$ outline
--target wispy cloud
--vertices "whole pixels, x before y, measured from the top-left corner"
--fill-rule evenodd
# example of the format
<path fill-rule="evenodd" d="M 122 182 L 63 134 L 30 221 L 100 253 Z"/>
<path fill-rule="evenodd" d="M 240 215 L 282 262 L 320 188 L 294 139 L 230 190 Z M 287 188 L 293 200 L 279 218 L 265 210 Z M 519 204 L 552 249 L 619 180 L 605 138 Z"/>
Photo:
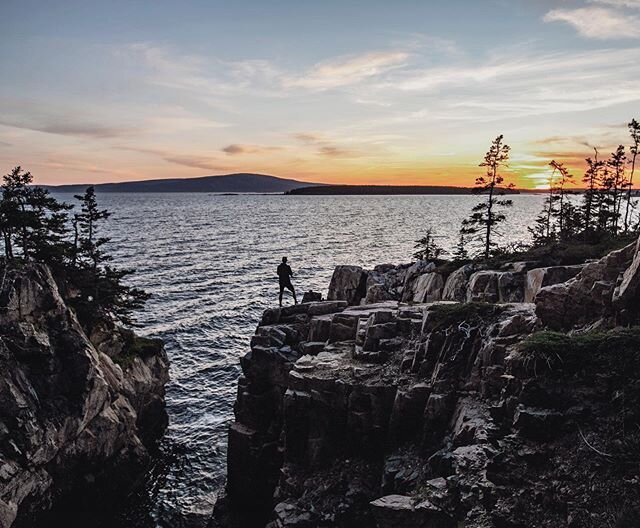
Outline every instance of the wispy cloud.
<path fill-rule="evenodd" d="M 325 136 L 321 134 L 313 133 L 295 133 L 291 135 L 295 139 L 304 143 L 315 143 L 320 142 L 325 140 Z"/>
<path fill-rule="evenodd" d="M 135 174 L 125 169 L 117 169 L 104 167 L 92 162 L 77 156 L 61 155 L 50 155 L 44 160 L 36 165 L 44 169 L 46 176 L 46 171 L 57 170 L 71 171 L 83 174 L 89 173 L 93 174 L 106 175 L 113 177 L 118 177 L 131 178 Z M 37 182 L 41 172 L 39 173 L 34 173 Z"/>
<path fill-rule="evenodd" d="M 99 139 L 129 136 L 136 132 L 135 128 L 85 121 L 80 118 L 68 116 L 62 117 L 39 115 L 10 115 L 0 118 L 0 125 L 27 130 L 45 133 L 86 138 L 97 138 Z"/>
<path fill-rule="evenodd" d="M 176 112 L 171 109 L 160 108 L 157 115 L 150 116 L 143 119 L 144 124 L 144 128 L 151 131 L 156 130 L 167 130 L 172 132 L 193 131 L 199 129 L 212 129 L 227 128 L 231 124 L 200 116 L 194 115 L 184 111 Z"/>
<path fill-rule="evenodd" d="M 215 171 L 226 171 L 233 170 L 233 168 L 226 164 L 222 163 L 215 158 L 201 155 L 169 155 L 162 158 L 167 162 L 192 168 Z"/>
<path fill-rule="evenodd" d="M 354 145 L 352 141 L 347 143 L 334 139 L 329 139 L 326 135 L 318 133 L 297 133 L 292 135 L 296 140 L 311 148 L 318 156 L 338 159 L 339 158 L 356 158 L 365 156 L 367 151 L 364 145 Z"/>
<path fill-rule="evenodd" d="M 224 107 L 228 111 L 233 110 L 228 101 L 229 97 L 235 97 L 248 91 L 265 96 L 276 97 L 281 95 L 271 87 L 282 74 L 270 61 L 261 59 L 250 59 L 238 61 L 229 61 L 214 57 L 181 53 L 172 48 L 148 42 L 141 42 L 116 47 L 113 51 L 115 55 L 122 57 L 141 67 L 144 81 L 155 86 L 186 92 L 212 106 Z"/>
<path fill-rule="evenodd" d="M 488 121 L 537 115 L 587 111 L 640 100 L 640 93 L 637 88 L 637 80 L 640 75 L 640 47 L 582 52 L 564 52 L 542 55 L 523 54 L 495 56 L 484 62 L 480 61 L 469 64 L 400 72 L 395 78 L 379 87 L 389 98 L 408 97 L 403 95 L 394 96 L 394 92 L 419 94 L 424 102 L 422 108 L 396 113 L 377 120 L 380 125 L 394 123 L 431 120 L 466 120 L 471 118 Z"/>
<path fill-rule="evenodd" d="M 118 103 L 88 104 L 84 101 L 46 104 L 41 100 L 19 99 L 0 100 L 0 106 L 7 108 L 0 116 L 0 125 L 11 128 L 92 140 L 107 140 L 131 138 L 168 133 L 175 134 L 213 129 L 226 128 L 229 124 L 199 114 L 177 105 L 165 105 L 145 103 L 124 105 Z"/>
<path fill-rule="evenodd" d="M 547 22 L 563 22 L 569 24 L 583 36 L 588 38 L 604 40 L 613 39 L 633 39 L 640 38 L 640 18 L 621 11 L 599 7 L 586 7 L 574 9 L 555 9 L 548 12 L 543 19 Z M 615 5 L 625 5 L 622 3 L 611 0 L 605 3 Z"/>
<path fill-rule="evenodd" d="M 184 153 L 178 152 L 168 149 L 141 147 L 126 145 L 118 145 L 113 147 L 114 149 L 135 152 L 159 158 L 168 163 L 184 166 L 185 167 L 216 171 L 224 171 L 231 170 L 231 166 L 226 163 L 218 157 L 199 153 Z"/>
<path fill-rule="evenodd" d="M 273 152 L 282 150 L 282 147 L 276 146 L 248 145 L 246 144 L 231 144 L 221 149 L 224 152 L 228 155 L 256 154 L 263 153 Z"/>
<path fill-rule="evenodd" d="M 603 4 L 612 6 L 619 7 L 633 8 L 640 9 L 640 0 L 587 0 L 591 3 Z"/>
<path fill-rule="evenodd" d="M 284 87 L 305 88 L 315 90 L 325 90 L 355 84 L 405 65 L 410 55 L 403 51 L 382 51 L 342 57 L 317 64 L 303 75 L 287 77 L 283 81 Z"/>
<path fill-rule="evenodd" d="M 318 149 L 318 153 L 322 156 L 333 158 L 350 158 L 359 157 L 363 155 L 363 154 L 351 149 L 349 149 L 331 145 L 322 146 Z"/>

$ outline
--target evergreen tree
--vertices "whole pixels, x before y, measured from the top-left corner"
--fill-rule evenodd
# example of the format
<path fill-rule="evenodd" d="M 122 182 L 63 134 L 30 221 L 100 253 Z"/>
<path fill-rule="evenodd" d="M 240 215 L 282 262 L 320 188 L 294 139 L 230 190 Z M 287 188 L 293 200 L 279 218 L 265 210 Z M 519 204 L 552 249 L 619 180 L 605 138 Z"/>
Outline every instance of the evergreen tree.
<path fill-rule="evenodd" d="M 30 203 L 36 220 L 31 237 L 31 251 L 35 260 L 48 263 L 50 265 L 59 266 L 64 264 L 68 255 L 70 246 L 68 239 L 68 211 L 73 207 L 68 204 L 59 202 L 44 189 L 38 187 L 31 189 Z"/>
<path fill-rule="evenodd" d="M 603 168 L 601 172 L 599 184 L 598 198 L 597 227 L 598 231 L 603 232 L 607 232 L 612 224 L 614 206 L 613 201 L 613 180 L 610 169 L 607 163 L 603 161 Z"/>
<path fill-rule="evenodd" d="M 549 164 L 558 175 L 551 186 L 551 200 L 557 202 L 557 206 L 550 211 L 551 215 L 556 217 L 559 236 L 563 239 L 571 238 L 575 234 L 574 231 L 578 223 L 576 217 L 576 208 L 568 200 L 568 194 L 567 185 L 576 183 L 563 164 L 552 160 Z"/>
<path fill-rule="evenodd" d="M 104 245 L 110 241 L 109 238 L 97 236 L 98 222 L 109 218 L 112 214 L 105 209 L 100 211 L 97 203 L 94 186 L 90 186 L 86 190 L 84 195 L 75 195 L 75 198 L 80 201 L 81 207 L 81 212 L 74 215 L 73 223 L 74 229 L 74 237 L 73 260 L 74 264 L 81 269 L 84 268 L 90 268 L 95 273 L 99 265 L 111 259 L 102 249 Z"/>
<path fill-rule="evenodd" d="M 452 256 L 454 262 L 463 262 L 469 260 L 469 256 L 468 252 L 466 248 L 466 241 L 464 233 L 461 231 L 459 234 L 459 239 L 457 244 L 456 244 L 454 252 Z"/>
<path fill-rule="evenodd" d="M 31 215 L 28 213 L 29 191 L 33 178 L 30 172 L 24 172 L 18 165 L 11 172 L 4 176 L 2 185 L 3 193 L 3 228 L 5 243 L 5 256 L 12 258 L 14 254 L 14 245 L 22 249 L 22 255 L 27 258 L 28 234 L 32 221 Z"/>
<path fill-rule="evenodd" d="M 134 323 L 132 316 L 134 311 L 143 307 L 150 295 L 139 289 L 123 284 L 123 279 L 131 274 L 133 270 L 116 268 L 107 264 L 113 259 L 105 252 L 104 247 L 111 239 L 99 235 L 101 222 L 112 215 L 109 211 L 98 207 L 94 187 L 88 187 L 84 195 L 76 195 L 81 204 L 81 212 L 75 215 L 73 220 L 74 230 L 74 241 L 72 255 L 72 281 L 80 293 L 72 302 L 84 327 L 90 330 L 96 322 L 104 317 L 112 317 L 127 325 Z"/>
<path fill-rule="evenodd" d="M 29 260 L 33 259 L 55 265 L 62 265 L 68 250 L 67 212 L 72 206 L 59 202 L 44 189 L 32 186 L 33 178 L 30 172 L 25 172 L 18 166 L 5 176 L 2 188 L 2 201 L 0 207 L 0 228 L 2 232 L 6 259 L 14 259 L 14 248 L 19 248 L 22 258 Z"/>
<path fill-rule="evenodd" d="M 493 141 L 489 150 L 485 155 L 484 160 L 479 166 L 486 168 L 486 175 L 476 178 L 476 186 L 473 192 L 486 195 L 486 199 L 481 202 L 472 209 L 472 213 L 469 218 L 463 221 L 461 231 L 465 235 L 478 235 L 483 242 L 484 249 L 483 253 L 485 259 L 489 259 L 491 248 L 494 244 L 492 238 L 495 233 L 495 227 L 507 218 L 501 209 L 513 205 L 512 200 L 498 198 L 505 193 L 498 188 L 504 182 L 504 178 L 499 172 L 500 168 L 506 165 L 509 159 L 510 147 L 503 142 L 504 138 L 501 134 Z M 512 188 L 512 183 L 507 187 Z"/>
<path fill-rule="evenodd" d="M 554 242 L 556 236 L 552 220 L 555 215 L 555 204 L 556 200 L 555 191 L 556 187 L 554 178 L 557 170 L 551 163 L 553 170 L 549 179 L 549 184 L 547 195 L 543 204 L 543 209 L 535 220 L 534 226 L 527 227 L 532 236 L 534 245 L 541 246 Z"/>
<path fill-rule="evenodd" d="M 626 200 L 626 205 L 624 221 L 624 228 L 625 232 L 629 230 L 629 225 L 631 220 L 629 214 L 632 206 L 631 202 L 632 188 L 636 162 L 636 159 L 638 155 L 640 146 L 640 123 L 634 119 L 628 124 L 629 131 L 632 141 L 632 145 L 630 146 L 631 162 L 630 160 L 631 167 L 631 171 L 628 184 Z"/>
<path fill-rule="evenodd" d="M 417 251 L 413 255 L 413 257 L 419 260 L 436 260 L 445 252 L 443 248 L 437 244 L 435 235 L 432 228 L 428 228 L 424 237 L 417 241 L 414 247 Z"/>
<path fill-rule="evenodd" d="M 555 241 L 556 236 L 551 220 L 554 213 L 554 195 L 551 193 L 551 187 L 543 204 L 543 208 L 538 217 L 536 217 L 534 225 L 528 227 L 528 231 L 532 236 L 534 245 L 539 246 L 543 246 Z"/>
<path fill-rule="evenodd" d="M 586 158 L 587 168 L 582 180 L 585 186 L 585 191 L 583 197 L 582 213 L 583 221 L 583 230 L 586 236 L 597 228 L 594 224 L 594 216 L 599 207 L 600 197 L 599 185 L 603 163 L 602 161 L 598 160 L 598 151 L 594 146 L 594 158 Z"/>
<path fill-rule="evenodd" d="M 618 233 L 622 200 L 629 186 L 628 180 L 626 178 L 626 155 L 624 145 L 619 145 L 615 152 L 611 154 L 611 158 L 606 162 L 609 169 L 607 186 L 610 196 L 608 202 L 610 208 L 611 228 L 612 234 L 616 235 Z"/>

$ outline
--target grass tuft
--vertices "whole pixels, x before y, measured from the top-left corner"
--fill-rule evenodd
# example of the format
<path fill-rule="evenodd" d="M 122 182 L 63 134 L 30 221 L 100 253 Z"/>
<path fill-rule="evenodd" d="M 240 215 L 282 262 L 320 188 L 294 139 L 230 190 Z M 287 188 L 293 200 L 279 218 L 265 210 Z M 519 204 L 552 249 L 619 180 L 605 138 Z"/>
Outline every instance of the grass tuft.
<path fill-rule="evenodd" d="M 137 357 L 143 358 L 152 356 L 160 353 L 164 342 L 160 339 L 154 339 L 133 335 L 131 340 L 120 354 L 112 359 L 125 370 L 131 366 Z"/>

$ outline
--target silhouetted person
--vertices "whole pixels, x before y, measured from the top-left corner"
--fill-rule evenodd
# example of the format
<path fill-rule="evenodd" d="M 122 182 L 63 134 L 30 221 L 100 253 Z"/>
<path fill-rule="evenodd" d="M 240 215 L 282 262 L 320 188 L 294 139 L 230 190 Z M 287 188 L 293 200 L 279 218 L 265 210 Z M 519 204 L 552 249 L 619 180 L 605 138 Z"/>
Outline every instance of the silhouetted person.
<path fill-rule="evenodd" d="M 282 263 L 277 267 L 277 272 L 279 279 L 279 285 L 280 289 L 279 298 L 279 303 L 282 307 L 282 301 L 283 293 L 285 288 L 289 289 L 293 295 L 294 303 L 297 304 L 295 290 L 291 282 L 291 277 L 293 273 L 290 266 L 287 263 L 287 257 L 282 257 Z"/>

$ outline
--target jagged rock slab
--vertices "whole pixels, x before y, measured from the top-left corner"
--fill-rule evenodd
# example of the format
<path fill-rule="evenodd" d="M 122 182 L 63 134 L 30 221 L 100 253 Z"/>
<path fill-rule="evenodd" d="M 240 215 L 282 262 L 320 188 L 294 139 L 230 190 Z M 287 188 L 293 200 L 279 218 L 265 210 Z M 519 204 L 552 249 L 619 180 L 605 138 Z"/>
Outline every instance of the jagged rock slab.
<path fill-rule="evenodd" d="M 360 267 L 343 265 L 336 267 L 332 276 L 328 292 L 327 299 L 331 301 L 336 300 L 346 301 L 349 305 L 358 305 L 362 299 L 366 297 L 366 292 L 367 272 Z"/>
<path fill-rule="evenodd" d="M 587 263 L 581 271 L 573 278 L 566 282 L 544 287 L 539 291 L 536 297 L 536 312 L 543 323 L 551 329 L 567 329 L 592 323 L 600 318 L 605 318 L 614 316 L 613 301 L 613 295 L 618 279 L 632 263 L 636 247 L 635 243 L 610 253 L 597 261 Z"/>
<path fill-rule="evenodd" d="M 536 296 L 541 288 L 552 285 L 565 282 L 574 277 L 584 268 L 584 264 L 579 265 L 565 266 L 556 266 L 532 269 L 527 272 L 525 287 L 524 302 L 534 302 Z"/>

